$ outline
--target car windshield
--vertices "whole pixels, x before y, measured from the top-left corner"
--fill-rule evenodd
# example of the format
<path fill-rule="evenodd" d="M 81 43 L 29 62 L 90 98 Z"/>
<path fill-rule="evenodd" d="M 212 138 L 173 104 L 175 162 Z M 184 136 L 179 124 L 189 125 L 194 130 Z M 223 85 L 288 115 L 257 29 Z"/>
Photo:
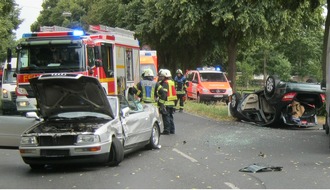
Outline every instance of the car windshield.
<path fill-rule="evenodd" d="M 225 82 L 227 81 L 226 78 L 224 74 L 220 72 L 216 73 L 218 72 L 214 72 L 212 73 L 200 73 L 200 77 L 202 82 Z"/>
<path fill-rule="evenodd" d="M 65 112 L 55 115 L 52 116 L 48 119 L 62 119 L 60 120 L 67 119 L 69 120 L 74 119 L 112 119 L 111 117 L 105 114 L 94 112 Z"/>
<path fill-rule="evenodd" d="M 35 73 L 46 72 L 52 72 L 56 71 L 57 72 L 61 71 L 66 72 L 74 72 L 80 71 L 84 69 L 82 65 L 83 65 L 82 60 L 83 55 L 81 45 L 77 44 L 67 45 L 69 44 L 55 45 L 50 45 L 39 45 L 23 46 L 19 53 L 18 70 L 19 73 L 30 73 L 37 72 Z"/>

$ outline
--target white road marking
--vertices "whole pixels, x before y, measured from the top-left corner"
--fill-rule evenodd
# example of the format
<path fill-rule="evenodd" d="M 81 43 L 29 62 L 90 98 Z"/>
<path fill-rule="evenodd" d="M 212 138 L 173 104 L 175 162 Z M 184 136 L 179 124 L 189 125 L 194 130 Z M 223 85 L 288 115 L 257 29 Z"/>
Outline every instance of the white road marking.
<path fill-rule="evenodd" d="M 228 182 L 224 182 L 224 184 L 228 186 L 229 188 L 234 189 L 240 189 L 237 187 L 233 184 Z"/>
<path fill-rule="evenodd" d="M 171 149 L 176 152 L 182 156 L 186 158 L 192 162 L 196 163 L 198 162 L 197 160 L 182 152 L 175 148 Z M 234 189 L 240 189 L 237 187 L 233 184 L 229 182 L 225 182 L 223 183 L 229 187 L 229 188 Z"/>
<path fill-rule="evenodd" d="M 187 155 L 175 148 L 172 149 L 172 150 L 178 153 L 182 156 L 186 158 L 192 162 L 195 162 L 193 163 L 198 162 L 197 160 Z"/>

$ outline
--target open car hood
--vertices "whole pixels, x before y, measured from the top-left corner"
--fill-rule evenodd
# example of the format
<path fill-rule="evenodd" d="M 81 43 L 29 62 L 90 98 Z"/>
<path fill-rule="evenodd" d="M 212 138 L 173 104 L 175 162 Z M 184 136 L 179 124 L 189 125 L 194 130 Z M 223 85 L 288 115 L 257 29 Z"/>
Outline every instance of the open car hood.
<path fill-rule="evenodd" d="M 114 117 L 108 100 L 105 92 L 103 88 L 97 79 L 93 77 L 84 76 L 80 74 L 61 74 L 62 75 L 50 74 L 42 75 L 36 78 L 33 78 L 29 80 L 37 101 L 41 116 L 47 118 L 50 116 L 64 112 L 88 111 L 101 113 Z"/>

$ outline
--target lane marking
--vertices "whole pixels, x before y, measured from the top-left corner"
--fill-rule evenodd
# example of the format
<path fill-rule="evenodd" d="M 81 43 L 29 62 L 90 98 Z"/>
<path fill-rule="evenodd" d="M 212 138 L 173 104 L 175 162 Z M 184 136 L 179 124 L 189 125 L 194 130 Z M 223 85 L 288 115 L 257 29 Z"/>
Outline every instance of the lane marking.
<path fill-rule="evenodd" d="M 192 162 L 197 163 L 195 162 L 199 162 L 197 160 L 193 158 L 182 152 L 175 148 L 172 149 L 172 150 L 178 153 L 182 156 L 186 158 Z"/>
<path fill-rule="evenodd" d="M 234 189 L 240 189 L 237 187 L 233 184 L 229 182 L 225 182 L 223 183 L 229 187 L 229 188 Z"/>

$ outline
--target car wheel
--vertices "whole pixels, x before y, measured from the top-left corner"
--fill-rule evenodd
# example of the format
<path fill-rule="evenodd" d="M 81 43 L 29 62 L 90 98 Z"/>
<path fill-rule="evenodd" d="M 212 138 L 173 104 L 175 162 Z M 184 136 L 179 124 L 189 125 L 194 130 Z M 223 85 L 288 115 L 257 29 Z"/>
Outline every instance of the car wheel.
<path fill-rule="evenodd" d="M 107 164 L 110 166 L 118 166 L 120 162 L 124 159 L 124 153 L 123 146 L 120 141 L 116 138 L 113 138 L 110 150 L 109 160 Z"/>
<path fill-rule="evenodd" d="M 272 98 L 273 97 L 275 93 L 276 85 L 277 85 L 279 81 L 277 77 L 273 76 L 270 76 L 266 79 L 264 93 L 265 93 L 265 97 L 268 99 Z"/>
<path fill-rule="evenodd" d="M 229 109 L 232 116 L 239 119 L 238 116 L 239 118 L 239 114 L 237 110 L 238 105 L 241 100 L 241 95 L 238 93 L 233 93 L 231 98 L 231 102 L 229 106 Z"/>
<path fill-rule="evenodd" d="M 31 169 L 35 170 L 39 170 L 44 169 L 44 165 L 42 164 L 29 164 Z"/>
<path fill-rule="evenodd" d="M 154 123 L 152 130 L 149 144 L 147 146 L 148 149 L 157 149 L 159 145 L 160 135 L 160 130 L 157 124 L 158 123 Z"/>

